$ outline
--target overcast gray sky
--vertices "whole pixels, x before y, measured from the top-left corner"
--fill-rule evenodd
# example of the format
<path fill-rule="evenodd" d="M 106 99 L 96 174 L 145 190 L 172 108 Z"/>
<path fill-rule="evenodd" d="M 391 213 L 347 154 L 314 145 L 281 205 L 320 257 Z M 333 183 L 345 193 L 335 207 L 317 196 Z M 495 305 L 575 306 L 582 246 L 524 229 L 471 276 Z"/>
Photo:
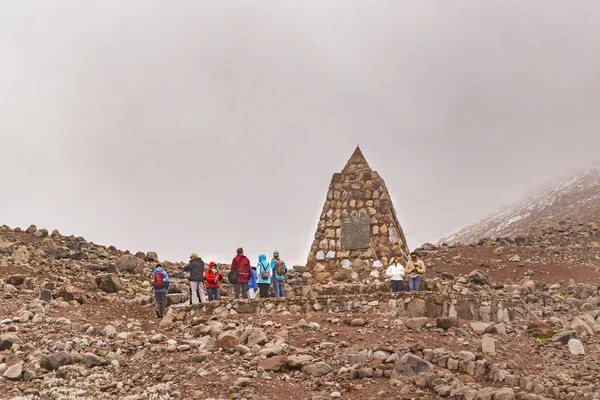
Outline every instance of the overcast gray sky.
<path fill-rule="evenodd" d="M 0 224 L 25 227 L 30 223 L 132 251 L 158 251 L 160 259 L 183 260 L 195 251 L 206 260 L 229 262 L 240 245 L 255 263 L 258 252 L 270 253 L 277 248 L 292 263 L 304 263 L 332 174 L 341 170 L 358 143 L 371 165 L 385 179 L 411 248 L 477 220 L 544 181 L 596 160 L 600 146 L 600 23 L 600 3 L 592 1 L 280 1 L 45 1 L 5 0 L 0 5 Z"/>

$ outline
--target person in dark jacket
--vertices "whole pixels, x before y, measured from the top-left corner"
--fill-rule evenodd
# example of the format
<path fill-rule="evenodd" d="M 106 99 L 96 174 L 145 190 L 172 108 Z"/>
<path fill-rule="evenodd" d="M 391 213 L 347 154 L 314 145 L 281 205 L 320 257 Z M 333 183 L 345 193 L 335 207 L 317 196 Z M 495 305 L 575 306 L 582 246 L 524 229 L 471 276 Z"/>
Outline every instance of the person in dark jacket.
<path fill-rule="evenodd" d="M 187 266 L 183 268 L 183 271 L 190 272 L 190 286 L 191 296 L 190 300 L 191 304 L 195 304 L 206 301 L 204 291 L 205 287 L 204 282 L 205 279 L 204 274 L 204 270 L 205 266 L 203 261 L 196 253 L 192 253 L 190 257 L 190 262 Z"/>
<path fill-rule="evenodd" d="M 155 306 L 156 314 L 157 318 L 162 318 L 166 307 L 166 293 L 169 287 L 170 283 L 169 277 L 167 273 L 160 264 L 157 264 L 153 272 L 154 276 L 153 281 L 153 288 L 155 296 Z"/>
<path fill-rule="evenodd" d="M 237 299 L 239 298 L 241 292 L 243 298 L 246 299 L 248 298 L 248 283 L 250 279 L 251 275 L 251 268 L 249 259 L 243 254 L 243 248 L 237 248 L 237 255 L 232 261 L 231 267 L 231 271 L 238 271 L 238 280 L 234 287 L 234 298 Z"/>

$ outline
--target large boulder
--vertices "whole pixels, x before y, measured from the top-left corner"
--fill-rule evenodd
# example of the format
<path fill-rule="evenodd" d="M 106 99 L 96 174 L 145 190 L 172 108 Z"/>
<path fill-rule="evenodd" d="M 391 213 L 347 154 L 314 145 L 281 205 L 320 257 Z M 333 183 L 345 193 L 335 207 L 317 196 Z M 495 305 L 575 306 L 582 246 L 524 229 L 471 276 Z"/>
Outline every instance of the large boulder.
<path fill-rule="evenodd" d="M 10 349 L 13 345 L 14 344 L 20 345 L 24 343 L 23 342 L 16 334 L 12 333 L 6 333 L 8 334 L 1 335 L 0 338 L 0 351 L 6 350 Z"/>
<path fill-rule="evenodd" d="M 48 236 L 48 230 L 44 228 L 37 230 L 34 234 L 35 237 L 38 238 L 44 238 Z"/>
<path fill-rule="evenodd" d="M 109 364 L 110 363 L 106 360 L 92 353 L 84 353 L 81 358 L 81 362 L 87 366 L 88 367 L 101 366 L 105 366 Z"/>
<path fill-rule="evenodd" d="M 268 340 L 267 336 L 263 330 L 259 328 L 254 328 L 256 329 L 253 329 L 249 336 L 247 341 L 247 345 L 248 347 L 252 347 L 255 345 L 264 345 Z"/>
<path fill-rule="evenodd" d="M 168 308 L 166 313 L 159 324 L 160 329 L 161 328 L 167 328 L 173 325 L 177 314 L 172 308 Z"/>
<path fill-rule="evenodd" d="M 573 330 L 569 330 L 571 331 L 566 331 L 560 332 L 554 335 L 551 339 L 552 342 L 558 342 L 564 345 L 569 343 L 568 342 L 572 339 L 577 337 L 577 332 Z"/>
<path fill-rule="evenodd" d="M 23 284 L 25 280 L 25 276 L 20 274 L 15 274 L 7 277 L 5 280 L 6 283 L 16 286 L 22 285 Z"/>
<path fill-rule="evenodd" d="M 55 251 L 54 252 L 54 257 L 57 259 L 63 259 L 71 257 L 71 251 L 69 248 L 60 246 L 62 247 L 57 247 Z"/>
<path fill-rule="evenodd" d="M 45 238 L 42 242 L 41 250 L 49 256 L 53 256 L 57 253 L 58 247 L 54 241 L 50 238 Z"/>
<path fill-rule="evenodd" d="M 314 357 L 310 355 L 304 354 L 299 354 L 297 355 L 293 355 L 288 357 L 287 364 L 288 367 L 294 369 L 299 369 L 313 361 Z"/>
<path fill-rule="evenodd" d="M 42 288 L 41 291 L 40 296 L 41 300 L 45 301 L 46 302 L 50 302 L 52 299 L 52 290 L 44 288 Z"/>
<path fill-rule="evenodd" d="M 224 349 L 229 350 L 233 349 L 239 344 L 237 339 L 234 336 L 230 335 L 225 335 L 218 339 L 217 343 L 217 347 L 220 348 Z"/>
<path fill-rule="evenodd" d="M 577 317 L 575 317 L 572 322 L 571 325 L 571 329 L 575 330 L 577 332 L 578 336 L 583 338 L 589 336 L 594 336 L 595 333 L 592 327 L 585 321 L 581 318 Z"/>
<path fill-rule="evenodd" d="M 415 355 L 408 353 L 401 357 L 396 363 L 391 377 L 393 379 L 399 379 L 403 377 L 411 377 L 419 374 L 423 372 L 431 372 L 433 369 L 433 365 L 427 362 Z"/>
<path fill-rule="evenodd" d="M 577 339 L 570 339 L 568 343 L 570 353 L 574 355 L 585 355 L 585 351 L 583 345 L 581 341 Z"/>
<path fill-rule="evenodd" d="M 122 285 L 119 279 L 116 274 L 108 273 L 110 274 L 103 274 L 96 277 L 96 283 L 99 288 L 105 292 L 110 293 L 116 293 L 122 289 Z"/>
<path fill-rule="evenodd" d="M 68 287 L 62 288 L 57 291 L 56 296 L 57 298 L 61 298 L 65 301 L 69 302 L 72 301 L 76 301 L 81 304 L 84 304 L 86 301 L 86 297 L 84 293 L 80 292 L 73 287 L 69 286 Z"/>
<path fill-rule="evenodd" d="M 594 285 L 586 284 L 579 284 L 576 289 L 573 295 L 576 299 L 586 300 L 594 295 L 595 291 L 595 287 Z"/>
<path fill-rule="evenodd" d="M 167 306 L 184 303 L 188 301 L 189 301 L 189 295 L 185 293 L 175 293 L 171 294 L 167 294 L 166 297 L 167 302 Z"/>
<path fill-rule="evenodd" d="M 306 374 L 315 377 L 321 377 L 330 374 L 335 370 L 330 365 L 324 362 L 318 362 L 318 363 L 307 365 L 301 368 L 301 371 Z"/>
<path fill-rule="evenodd" d="M 470 325 L 473 331 L 478 334 L 482 334 L 488 330 L 492 325 L 489 323 L 477 321 L 474 321 L 470 323 Z"/>
<path fill-rule="evenodd" d="M 107 258 L 109 257 L 109 253 L 108 252 L 105 248 L 101 247 L 97 247 L 99 248 L 96 248 L 96 253 L 99 258 Z"/>
<path fill-rule="evenodd" d="M 54 353 L 47 357 L 42 361 L 41 366 L 47 370 L 55 370 L 62 366 L 71 364 L 73 363 L 73 359 L 69 353 L 65 351 L 60 351 L 55 353 Z"/>
<path fill-rule="evenodd" d="M 480 270 L 474 270 L 469 274 L 468 278 L 469 282 L 470 282 L 477 285 L 488 286 L 494 286 L 494 282 L 490 275 Z"/>
<path fill-rule="evenodd" d="M 406 312 L 408 317 L 410 318 L 425 317 L 426 313 L 426 305 L 425 300 L 419 298 L 415 298 L 410 301 L 406 307 Z"/>
<path fill-rule="evenodd" d="M 12 366 L 7 369 L 4 373 L 4 378 L 8 380 L 20 380 L 23 374 L 23 363 L 19 363 L 17 364 Z"/>
<path fill-rule="evenodd" d="M 143 260 L 135 256 L 131 255 L 124 255 L 117 259 L 116 266 L 119 272 L 127 272 L 137 274 L 139 274 L 143 272 L 146 266 Z"/>
<path fill-rule="evenodd" d="M 515 400 L 515 395 L 513 389 L 509 388 L 503 388 L 494 393 L 494 395 L 493 400 Z"/>
<path fill-rule="evenodd" d="M 26 246 L 21 246 L 13 252 L 13 260 L 16 262 L 26 263 L 29 262 L 30 256 L 30 254 Z"/>
<path fill-rule="evenodd" d="M 259 361 L 258 366 L 267 371 L 278 371 L 282 369 L 286 365 L 287 361 L 287 356 L 283 355 L 279 356 L 276 356 Z"/>
<path fill-rule="evenodd" d="M 417 331 L 421 329 L 426 325 L 429 320 L 428 318 L 424 317 L 420 317 L 416 318 L 410 318 L 405 321 L 404 324 L 407 328 L 412 330 Z"/>
<path fill-rule="evenodd" d="M 10 242 L 2 241 L 0 241 L 0 254 L 12 254 L 14 250 L 14 244 Z"/>
<path fill-rule="evenodd" d="M 552 325 L 548 323 L 541 321 L 533 321 L 527 325 L 526 332 L 531 332 L 529 333 L 535 332 L 546 333 L 552 329 Z"/>
<path fill-rule="evenodd" d="M 453 327 L 459 327 L 458 320 L 456 317 L 451 317 L 447 316 L 449 317 L 441 317 L 437 318 L 436 323 L 438 328 L 440 328 L 446 331 L 447 330 Z"/>

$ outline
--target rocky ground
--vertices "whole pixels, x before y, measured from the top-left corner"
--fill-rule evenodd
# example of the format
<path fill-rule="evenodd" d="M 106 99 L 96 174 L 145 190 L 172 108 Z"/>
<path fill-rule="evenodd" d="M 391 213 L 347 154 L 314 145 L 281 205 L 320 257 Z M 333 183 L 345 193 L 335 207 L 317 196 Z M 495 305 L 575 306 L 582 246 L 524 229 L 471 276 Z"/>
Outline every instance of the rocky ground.
<path fill-rule="evenodd" d="M 415 251 L 423 255 L 425 261 L 429 268 L 430 277 L 441 276 L 446 273 L 455 276 L 469 273 L 474 269 L 482 269 L 489 273 L 495 281 L 502 283 L 516 283 L 528 275 L 537 281 L 547 283 L 566 283 L 572 280 L 579 283 L 600 282 L 600 231 L 596 223 L 568 225 L 544 229 L 538 236 L 521 236 L 514 238 L 482 239 L 471 245 L 456 244 L 435 246 L 427 243 Z"/>
<path fill-rule="evenodd" d="M 306 399 L 344 398 L 351 399 L 397 398 L 402 399 L 434 399 L 445 397 L 460 399 L 599 399 L 600 375 L 600 299 L 597 284 L 570 282 L 568 277 L 540 274 L 524 280 L 524 274 L 506 281 L 490 267 L 465 265 L 451 254 L 491 251 L 510 268 L 539 270 L 531 264 L 548 256 L 533 250 L 541 242 L 484 244 L 474 247 L 424 248 L 431 275 L 427 287 L 444 294 L 493 296 L 522 302 L 531 318 L 496 323 L 445 317 L 436 318 L 390 313 L 364 312 L 365 308 L 338 312 L 241 314 L 233 313 L 227 287 L 219 313 L 203 316 L 199 308 L 186 305 L 186 280 L 178 264 L 163 263 L 173 277 L 170 312 L 160 321 L 154 317 L 150 284 L 151 269 L 159 257 L 153 253 L 131 255 L 126 252 L 31 227 L 26 233 L 3 227 L 0 231 L 0 375 L 0 399 L 269 399 L 273 398 Z M 571 256 L 582 262 L 586 256 L 577 250 L 572 253 L 557 244 L 560 253 L 549 255 L 560 265 Z M 519 254 L 523 261 L 508 263 L 505 259 Z M 302 281 L 297 271 L 295 284 Z"/>

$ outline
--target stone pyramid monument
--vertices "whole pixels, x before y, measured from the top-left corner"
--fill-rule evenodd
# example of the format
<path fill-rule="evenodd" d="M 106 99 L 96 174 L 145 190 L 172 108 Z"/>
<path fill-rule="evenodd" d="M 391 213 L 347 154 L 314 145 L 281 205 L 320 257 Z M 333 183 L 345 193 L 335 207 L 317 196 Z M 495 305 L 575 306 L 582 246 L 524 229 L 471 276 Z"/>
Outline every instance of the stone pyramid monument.
<path fill-rule="evenodd" d="M 313 274 L 308 283 L 326 283 L 332 281 L 354 281 L 381 274 L 382 278 L 385 270 L 396 256 L 402 257 L 405 266 L 408 259 L 409 251 L 404 233 L 399 223 L 384 181 L 377 172 L 371 169 L 358 146 L 341 173 L 335 173 L 332 178 L 307 262 L 307 271 Z"/>

